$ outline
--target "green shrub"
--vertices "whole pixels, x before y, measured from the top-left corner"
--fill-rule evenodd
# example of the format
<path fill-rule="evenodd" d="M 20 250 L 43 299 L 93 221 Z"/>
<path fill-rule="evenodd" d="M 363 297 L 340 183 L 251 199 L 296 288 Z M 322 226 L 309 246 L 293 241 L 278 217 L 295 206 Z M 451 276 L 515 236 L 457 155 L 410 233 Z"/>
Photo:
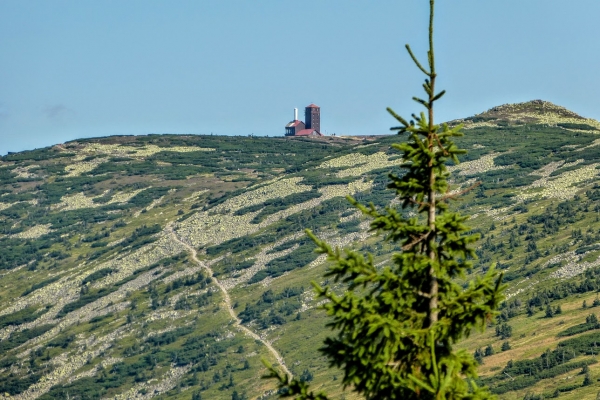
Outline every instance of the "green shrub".
<path fill-rule="evenodd" d="M 29 340 L 39 336 L 52 329 L 56 325 L 50 324 L 45 324 L 18 332 L 12 333 L 10 337 L 1 342 L 0 343 L 0 352 L 5 352 L 9 350 L 19 346 Z"/>
<path fill-rule="evenodd" d="M 85 278 L 83 280 L 81 283 L 83 285 L 99 280 L 112 273 L 116 271 L 115 270 L 111 268 L 103 268 L 89 275 Z"/>
<path fill-rule="evenodd" d="M 29 306 L 21 310 L 17 311 L 13 313 L 0 316 L 0 328 L 3 328 L 7 326 L 12 325 L 16 326 L 19 325 L 36 320 L 41 315 L 48 311 L 48 307 L 41 309 L 41 310 L 36 307 Z"/>

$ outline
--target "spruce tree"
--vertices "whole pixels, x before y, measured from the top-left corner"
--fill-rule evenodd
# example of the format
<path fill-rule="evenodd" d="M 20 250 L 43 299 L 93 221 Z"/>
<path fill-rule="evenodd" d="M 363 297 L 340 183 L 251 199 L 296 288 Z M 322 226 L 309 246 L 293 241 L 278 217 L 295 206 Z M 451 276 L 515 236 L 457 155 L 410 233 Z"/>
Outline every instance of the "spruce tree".
<path fill-rule="evenodd" d="M 586 363 L 582 368 L 581 372 L 579 373 L 582 374 L 588 374 L 589 372 L 589 367 Z"/>
<path fill-rule="evenodd" d="M 480 347 L 474 351 L 474 358 L 479 365 L 482 365 L 484 362 L 483 358 L 484 354 Z"/>
<path fill-rule="evenodd" d="M 392 145 L 402 155 L 404 175 L 390 175 L 389 188 L 395 191 L 402 209 L 390 206 L 381 211 L 372 205 L 364 206 L 349 196 L 349 201 L 366 215 L 372 218 L 371 229 L 383 235 L 384 240 L 399 243 L 403 251 L 393 255 L 391 267 L 375 268 L 372 255 L 335 249 L 308 232 L 317 245 L 317 251 L 327 255 L 332 264 L 325 276 L 348 286 L 344 294 L 336 294 L 329 286 L 321 287 L 315 284 L 317 296 L 328 301 L 323 307 L 332 318 L 328 326 L 336 332 L 336 336 L 328 338 L 320 350 L 329 360 L 331 366 L 341 368 L 344 373 L 342 384 L 368 399 L 487 399 L 493 397 L 486 388 L 477 387 L 474 380 L 478 363 L 467 351 L 454 349 L 454 344 L 471 333 L 474 327 L 484 328 L 487 321 L 492 319 L 502 298 L 501 278 L 492 266 L 484 276 L 480 276 L 464 287 L 456 283 L 472 266 L 471 260 L 476 257 L 471 245 L 478 239 L 478 235 L 469 235 L 465 216 L 450 210 L 448 202 L 458 196 L 448 192 L 448 172 L 445 164 L 450 160 L 458 164 L 458 155 L 466 153 L 454 144 L 452 138 L 462 136 L 461 126 L 436 125 L 434 121 L 434 104 L 445 92 L 436 92 L 436 73 L 433 43 L 434 0 L 430 0 L 429 45 L 426 67 L 420 63 L 408 44 L 406 49 L 418 68 L 426 75 L 424 86 L 426 99 L 413 98 L 426 109 L 408 121 L 388 108 L 390 113 L 401 125 L 392 129 L 408 136 L 407 142 Z M 308 382 L 281 375 L 270 365 L 268 378 L 278 378 L 281 396 L 301 399 L 327 399 L 326 394 L 310 392 Z"/>
<path fill-rule="evenodd" d="M 528 306 L 527 305 L 527 310 L 526 312 L 528 317 L 530 317 L 534 315 L 535 314 L 535 310 L 532 307 Z"/>

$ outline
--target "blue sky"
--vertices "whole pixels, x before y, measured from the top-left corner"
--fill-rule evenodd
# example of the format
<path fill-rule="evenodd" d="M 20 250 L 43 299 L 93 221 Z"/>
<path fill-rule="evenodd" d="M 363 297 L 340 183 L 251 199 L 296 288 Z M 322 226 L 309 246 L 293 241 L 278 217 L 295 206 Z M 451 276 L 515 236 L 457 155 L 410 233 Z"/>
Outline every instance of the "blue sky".
<path fill-rule="evenodd" d="M 402 47 L 409 42 L 420 57 L 426 53 L 427 0 L 302 0 L 231 0 L 157 1 L 147 0 L 63 1 L 1 0 L 0 9 L 0 154 L 46 146 L 78 138 L 122 134 L 166 133 L 282 136 L 285 124 L 293 117 L 293 108 L 315 103 L 322 108 L 322 130 L 329 134 L 386 134 L 394 122 L 384 109 L 389 105 L 405 116 L 420 109 L 410 98 L 420 94 L 422 79 Z M 436 48 L 440 86 L 449 92 L 438 104 L 437 115 L 440 121 L 469 116 L 500 104 L 542 99 L 562 105 L 586 117 L 600 119 L 600 42 L 596 24 L 600 16 L 600 3 L 596 0 L 438 0 L 436 24 Z"/>

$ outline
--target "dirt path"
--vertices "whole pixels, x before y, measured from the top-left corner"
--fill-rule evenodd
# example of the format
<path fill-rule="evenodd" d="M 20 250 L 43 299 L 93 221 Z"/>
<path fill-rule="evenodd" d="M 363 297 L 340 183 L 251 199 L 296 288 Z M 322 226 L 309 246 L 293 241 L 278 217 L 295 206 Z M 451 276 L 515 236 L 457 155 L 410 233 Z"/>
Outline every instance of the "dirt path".
<path fill-rule="evenodd" d="M 261 338 L 259 335 L 243 325 L 241 320 L 237 316 L 234 311 L 231 303 L 231 299 L 225 287 L 213 276 L 213 272 L 211 268 L 207 266 L 197 258 L 197 253 L 195 249 L 187 243 L 180 239 L 170 225 L 165 229 L 167 229 L 175 240 L 185 246 L 191 254 L 194 262 L 207 271 L 208 274 L 212 279 L 216 286 L 218 286 L 223 294 L 226 306 L 231 318 L 235 321 L 234 326 L 243 331 L 248 335 L 264 344 L 269 351 L 275 358 L 283 370 L 288 376 L 293 377 L 292 373 L 288 369 L 283 359 L 276 349 L 266 340 Z"/>

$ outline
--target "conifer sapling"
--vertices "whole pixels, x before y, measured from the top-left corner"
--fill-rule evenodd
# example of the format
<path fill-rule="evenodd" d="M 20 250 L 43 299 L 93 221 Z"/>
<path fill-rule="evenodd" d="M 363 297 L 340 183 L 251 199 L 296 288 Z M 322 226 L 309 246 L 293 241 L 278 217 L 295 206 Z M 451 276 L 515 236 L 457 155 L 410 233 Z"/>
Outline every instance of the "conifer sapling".
<path fill-rule="evenodd" d="M 323 307 L 332 318 L 328 326 L 336 332 L 336 336 L 328 338 L 320 350 L 329 360 L 330 364 L 343 370 L 342 384 L 368 399 L 487 399 L 493 397 L 486 388 L 475 385 L 477 362 L 467 351 L 454 349 L 454 344 L 471 333 L 474 327 L 484 328 L 487 321 L 492 319 L 502 298 L 501 278 L 492 266 L 485 275 L 470 281 L 466 289 L 456 282 L 471 268 L 475 253 L 471 246 L 479 237 L 467 234 L 466 217 L 450 210 L 448 202 L 461 194 L 449 193 L 447 162 L 451 160 L 458 164 L 458 155 L 466 153 L 455 145 L 452 139 L 462 135 L 462 126 L 435 125 L 434 120 L 434 103 L 444 95 L 444 91 L 436 92 L 436 73 L 433 46 L 434 0 L 430 0 L 429 47 L 426 66 L 420 63 L 408 44 L 405 48 L 416 65 L 426 76 L 423 87 L 427 95 L 425 99 L 413 98 L 426 109 L 410 121 L 387 109 L 400 125 L 392 129 L 408 135 L 408 141 L 391 146 L 402 154 L 404 175 L 390 175 L 389 188 L 395 191 L 402 209 L 390 206 L 380 211 L 371 204 L 366 206 L 349 197 L 349 201 L 366 215 L 372 218 L 371 230 L 383 235 L 384 240 L 399 243 L 402 251 L 393 255 L 390 266 L 376 268 L 371 254 L 364 255 L 356 251 L 335 249 L 308 232 L 317 245 L 317 251 L 327 255 L 332 264 L 325 276 L 346 285 L 347 289 L 343 294 L 337 294 L 328 286 L 315 285 L 318 298 L 329 300 Z M 310 392 L 308 382 L 281 375 L 269 365 L 269 378 L 277 378 L 282 397 L 323 400 L 328 398 L 326 394 Z"/>

